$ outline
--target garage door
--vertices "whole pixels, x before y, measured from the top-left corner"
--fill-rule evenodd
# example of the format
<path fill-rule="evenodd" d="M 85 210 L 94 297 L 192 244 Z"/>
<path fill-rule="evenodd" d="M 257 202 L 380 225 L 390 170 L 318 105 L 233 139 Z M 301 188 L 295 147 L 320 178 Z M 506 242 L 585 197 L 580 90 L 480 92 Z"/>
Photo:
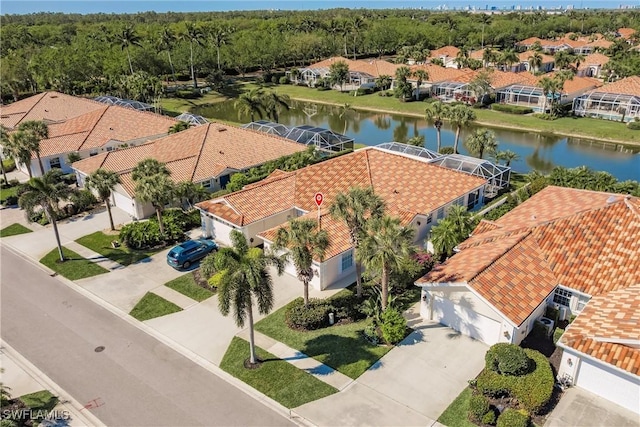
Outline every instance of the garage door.
<path fill-rule="evenodd" d="M 129 197 L 122 194 L 116 191 L 112 192 L 113 196 L 114 206 L 115 206 L 126 212 L 130 215 L 136 216 L 135 207 L 134 203 Z"/>
<path fill-rule="evenodd" d="M 214 219 L 210 219 L 212 227 L 211 237 L 215 240 L 223 244 L 229 246 L 233 246 L 230 238 L 230 234 L 233 229 L 232 227 Z"/>
<path fill-rule="evenodd" d="M 576 380 L 576 384 L 582 388 L 617 404 L 636 413 L 640 413 L 640 381 L 637 377 L 633 378 L 628 377 L 621 373 L 592 361 L 582 359 L 580 363 L 579 369 Z"/>
<path fill-rule="evenodd" d="M 501 324 L 495 321 L 477 313 L 469 308 L 452 303 L 450 300 L 437 297 L 433 298 L 433 315 L 435 320 L 464 334 L 490 345 L 499 342 Z"/>

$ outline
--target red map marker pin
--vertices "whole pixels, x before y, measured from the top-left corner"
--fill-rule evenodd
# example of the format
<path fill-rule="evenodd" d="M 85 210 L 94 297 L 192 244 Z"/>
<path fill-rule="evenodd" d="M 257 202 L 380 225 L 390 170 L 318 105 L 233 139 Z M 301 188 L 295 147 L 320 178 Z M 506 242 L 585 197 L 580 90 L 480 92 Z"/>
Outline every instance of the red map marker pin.
<path fill-rule="evenodd" d="M 323 201 L 323 194 L 321 193 L 316 193 L 314 198 L 317 205 L 319 207 L 322 205 Z"/>

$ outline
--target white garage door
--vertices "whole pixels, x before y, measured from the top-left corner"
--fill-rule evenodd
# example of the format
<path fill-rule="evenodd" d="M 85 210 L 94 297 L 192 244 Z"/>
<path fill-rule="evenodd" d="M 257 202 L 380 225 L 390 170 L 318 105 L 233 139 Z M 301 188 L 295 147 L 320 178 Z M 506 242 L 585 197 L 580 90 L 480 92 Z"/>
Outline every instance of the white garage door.
<path fill-rule="evenodd" d="M 433 298 L 433 315 L 435 320 L 464 334 L 490 345 L 497 343 L 500 337 L 501 324 L 493 320 L 479 314 L 469 308 L 454 304 L 450 300 L 437 297 Z"/>
<path fill-rule="evenodd" d="M 576 384 L 580 387 L 617 404 L 636 413 L 640 413 L 640 381 L 637 377 L 633 378 L 627 377 L 623 374 L 607 368 L 601 365 L 583 358 L 580 363 L 579 370 L 576 380 Z"/>
<path fill-rule="evenodd" d="M 122 210 L 126 212 L 130 215 L 136 216 L 135 205 L 131 199 L 127 196 L 120 193 L 116 191 L 112 192 L 113 196 L 114 205 Z"/>
<path fill-rule="evenodd" d="M 233 246 L 230 238 L 230 234 L 233 229 L 235 229 L 230 226 L 222 223 L 214 219 L 210 219 L 212 227 L 211 233 L 211 237 L 215 240 L 223 244 L 229 246 Z"/>

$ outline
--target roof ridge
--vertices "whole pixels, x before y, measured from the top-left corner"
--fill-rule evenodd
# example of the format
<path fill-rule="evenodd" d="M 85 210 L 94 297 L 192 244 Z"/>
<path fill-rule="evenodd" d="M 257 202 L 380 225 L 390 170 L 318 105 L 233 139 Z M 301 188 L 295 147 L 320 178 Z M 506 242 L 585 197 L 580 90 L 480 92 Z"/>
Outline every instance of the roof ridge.
<path fill-rule="evenodd" d="M 524 232 L 521 237 L 520 237 L 511 245 L 506 248 L 502 251 L 495 257 L 487 265 L 483 267 L 471 277 L 467 279 L 467 283 L 469 283 L 478 276 L 484 272 L 490 267 L 503 257 L 514 247 L 521 242 L 527 237 L 532 234 L 530 229 L 528 232 Z M 542 258 L 546 263 L 546 257 L 543 256 Z M 540 247 L 536 240 L 536 246 Z M 554 271 L 549 268 L 552 272 Z"/>
<path fill-rule="evenodd" d="M 76 150 L 80 150 L 81 148 L 94 131 L 97 125 L 108 110 L 111 106 L 105 106 L 102 111 L 102 112 L 97 119 L 93 123 L 85 138 L 82 141 Z M 85 116 L 83 115 L 75 118 L 76 119 L 79 117 Z M 90 114 L 94 112 L 90 112 L 86 114 Z M 96 111 L 100 111 L 98 108 Z"/>
<path fill-rule="evenodd" d="M 629 201 L 633 198 L 630 196 L 629 197 L 625 197 L 623 200 L 624 202 L 634 215 L 635 214 L 640 220 L 640 210 L 639 210 Z"/>
<path fill-rule="evenodd" d="M 28 114 L 40 103 L 49 92 L 44 92 L 40 95 L 42 95 L 25 113 L 21 119 L 15 124 L 17 125 L 13 128 L 17 127 Z"/>
<path fill-rule="evenodd" d="M 207 128 L 205 133 L 204 134 L 196 160 L 191 177 L 191 182 L 194 179 L 200 160 L 204 147 L 205 144 L 207 140 L 207 137 L 211 128 L 211 122 L 206 125 Z"/>

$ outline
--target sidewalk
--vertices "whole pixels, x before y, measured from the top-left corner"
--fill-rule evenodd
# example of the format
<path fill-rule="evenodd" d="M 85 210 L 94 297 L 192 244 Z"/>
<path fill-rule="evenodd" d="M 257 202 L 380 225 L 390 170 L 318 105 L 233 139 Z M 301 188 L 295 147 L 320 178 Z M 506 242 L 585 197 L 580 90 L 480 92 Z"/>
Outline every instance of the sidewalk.
<path fill-rule="evenodd" d="M 4 370 L 2 377 L 3 384 L 10 388 L 10 395 L 14 398 L 39 391 L 47 390 L 58 397 L 59 402 L 52 412 L 65 418 L 56 421 L 56 426 L 67 425 L 73 427 L 88 427 L 104 425 L 90 412 L 86 410 L 76 401 L 49 378 L 7 344 L 2 341 L 0 351 L 0 364 Z"/>

